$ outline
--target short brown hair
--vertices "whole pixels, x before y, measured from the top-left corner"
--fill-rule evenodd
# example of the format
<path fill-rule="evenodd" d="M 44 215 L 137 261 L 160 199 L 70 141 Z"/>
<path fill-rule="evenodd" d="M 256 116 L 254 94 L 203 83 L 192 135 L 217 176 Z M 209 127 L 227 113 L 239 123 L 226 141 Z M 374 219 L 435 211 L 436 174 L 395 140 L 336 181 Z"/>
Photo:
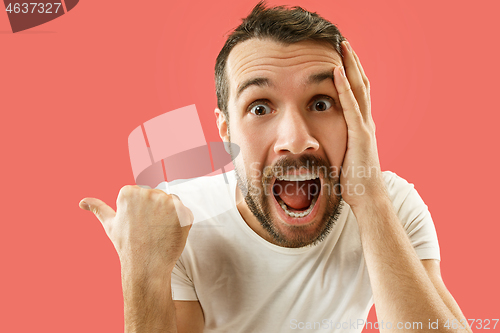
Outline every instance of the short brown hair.
<path fill-rule="evenodd" d="M 341 44 L 345 39 L 341 34 L 337 27 L 317 14 L 307 11 L 302 8 L 297 6 L 290 8 L 283 6 L 279 6 L 270 8 L 266 8 L 263 0 L 254 7 L 252 11 L 242 22 L 229 36 L 225 43 L 216 60 L 215 71 L 215 80 L 217 100 L 217 106 L 224 114 L 228 120 L 228 114 L 229 84 L 226 72 L 226 65 L 228 57 L 231 51 L 237 44 L 252 38 L 269 38 L 274 41 L 287 45 L 303 41 L 314 41 L 325 42 L 332 45 L 342 58 Z"/>

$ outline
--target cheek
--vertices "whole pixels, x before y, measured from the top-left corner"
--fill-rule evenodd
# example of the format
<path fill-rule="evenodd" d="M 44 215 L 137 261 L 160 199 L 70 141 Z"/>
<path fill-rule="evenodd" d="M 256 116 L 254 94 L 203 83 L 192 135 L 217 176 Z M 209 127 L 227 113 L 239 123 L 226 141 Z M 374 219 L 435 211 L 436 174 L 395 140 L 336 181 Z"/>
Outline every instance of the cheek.
<path fill-rule="evenodd" d="M 321 133 L 323 133 L 322 141 L 324 149 L 329 160 L 332 166 L 341 167 L 347 147 L 347 126 L 343 114 L 336 117 L 335 121 L 329 124 L 322 129 Z"/>
<path fill-rule="evenodd" d="M 268 152 L 269 144 L 271 141 L 271 136 L 261 127 L 248 126 L 248 124 L 231 123 L 231 142 L 239 146 L 240 152 L 236 158 L 236 162 L 241 170 L 246 172 L 248 175 L 252 175 L 256 173 L 261 173 L 263 168 L 265 165 Z"/>

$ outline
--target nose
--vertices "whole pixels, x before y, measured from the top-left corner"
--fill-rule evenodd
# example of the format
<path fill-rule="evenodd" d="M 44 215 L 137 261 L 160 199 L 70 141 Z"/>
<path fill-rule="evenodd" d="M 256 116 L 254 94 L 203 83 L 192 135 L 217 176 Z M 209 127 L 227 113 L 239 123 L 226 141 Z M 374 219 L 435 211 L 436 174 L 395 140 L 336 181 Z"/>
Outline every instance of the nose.
<path fill-rule="evenodd" d="M 289 108 L 283 112 L 279 120 L 279 124 L 276 129 L 277 133 L 277 139 L 274 146 L 275 153 L 279 155 L 288 152 L 295 154 L 300 154 L 306 151 L 315 151 L 319 149 L 319 142 L 314 137 L 311 132 L 311 127 L 306 116 L 302 115 L 300 111 L 301 110 Z"/>

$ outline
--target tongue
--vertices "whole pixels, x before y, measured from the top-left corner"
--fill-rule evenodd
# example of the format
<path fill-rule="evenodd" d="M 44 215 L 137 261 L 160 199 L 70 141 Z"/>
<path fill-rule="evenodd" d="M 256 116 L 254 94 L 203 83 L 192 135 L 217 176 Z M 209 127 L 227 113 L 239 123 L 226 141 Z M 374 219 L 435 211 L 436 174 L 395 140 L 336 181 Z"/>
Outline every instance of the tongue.
<path fill-rule="evenodd" d="M 308 208 L 312 200 L 309 194 L 311 184 L 315 184 L 313 180 L 303 181 L 284 181 L 276 180 L 274 187 L 275 194 L 279 196 L 288 207 L 299 210 Z"/>

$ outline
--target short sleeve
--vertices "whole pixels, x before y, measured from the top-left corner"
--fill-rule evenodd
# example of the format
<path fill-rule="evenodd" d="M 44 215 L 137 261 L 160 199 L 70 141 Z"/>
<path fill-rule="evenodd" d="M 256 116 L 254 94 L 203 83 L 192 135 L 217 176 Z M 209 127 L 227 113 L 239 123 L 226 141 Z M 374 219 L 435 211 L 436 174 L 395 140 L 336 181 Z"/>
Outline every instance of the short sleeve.
<path fill-rule="evenodd" d="M 387 187 L 397 214 L 418 256 L 421 260 L 426 259 L 436 259 L 440 260 L 440 250 L 437 235 L 433 221 L 427 205 L 424 202 L 412 184 L 408 182 L 394 173 L 386 171 L 384 177 L 386 181 Z"/>
<path fill-rule="evenodd" d="M 171 279 L 172 299 L 174 300 L 193 301 L 197 301 L 198 299 L 193 282 L 189 277 L 183 264 L 182 259 L 179 259 L 176 264 L 173 270 L 171 275 Z"/>

